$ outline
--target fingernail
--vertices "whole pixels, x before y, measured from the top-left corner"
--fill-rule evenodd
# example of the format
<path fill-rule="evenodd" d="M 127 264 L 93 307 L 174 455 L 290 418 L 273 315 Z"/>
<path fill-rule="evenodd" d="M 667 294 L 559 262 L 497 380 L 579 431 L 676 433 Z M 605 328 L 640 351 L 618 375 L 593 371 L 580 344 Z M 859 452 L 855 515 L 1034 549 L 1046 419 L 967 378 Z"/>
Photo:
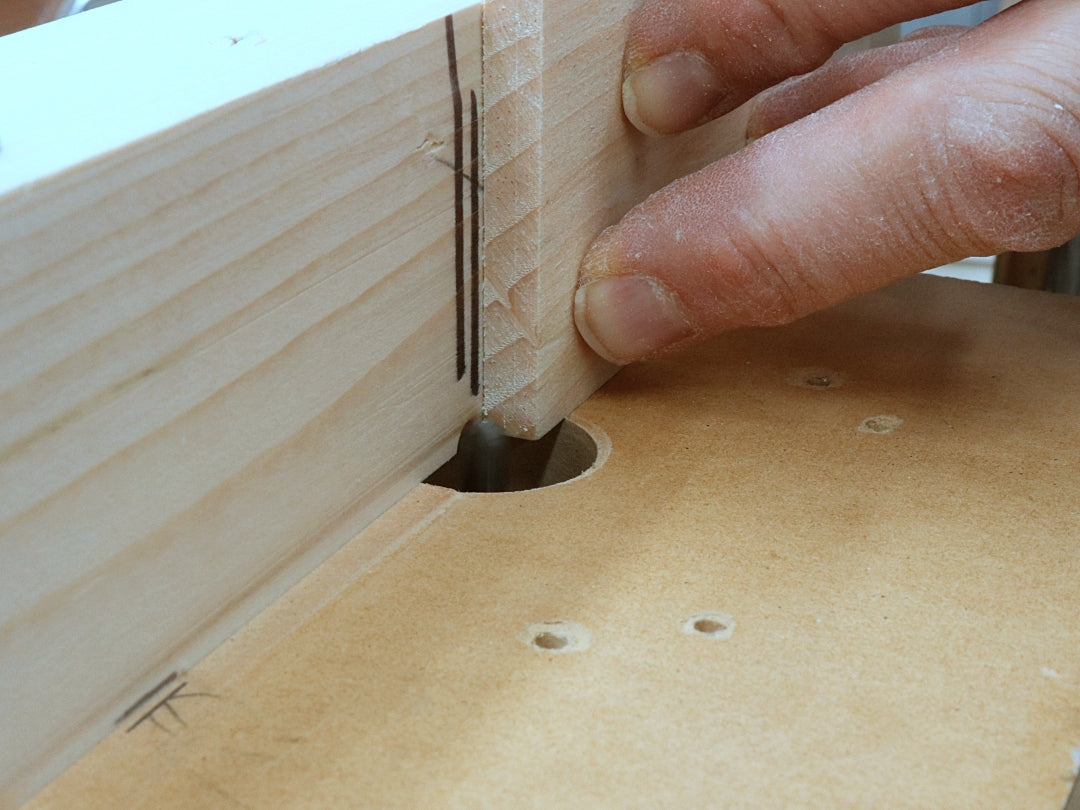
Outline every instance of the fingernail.
<path fill-rule="evenodd" d="M 624 364 L 646 357 L 692 336 L 695 331 L 685 315 L 674 293 L 660 281 L 647 276 L 630 275 L 605 278 L 587 283 L 578 289 L 575 296 L 575 319 L 579 332 L 594 351 L 611 362 Z"/>
<path fill-rule="evenodd" d="M 702 54 L 695 52 L 677 52 L 660 57 L 630 73 L 625 80 L 622 88 L 624 112 L 633 125 L 642 132 L 653 135 L 678 133 L 704 123 L 727 94 L 727 88 L 720 82 L 712 65 Z"/>

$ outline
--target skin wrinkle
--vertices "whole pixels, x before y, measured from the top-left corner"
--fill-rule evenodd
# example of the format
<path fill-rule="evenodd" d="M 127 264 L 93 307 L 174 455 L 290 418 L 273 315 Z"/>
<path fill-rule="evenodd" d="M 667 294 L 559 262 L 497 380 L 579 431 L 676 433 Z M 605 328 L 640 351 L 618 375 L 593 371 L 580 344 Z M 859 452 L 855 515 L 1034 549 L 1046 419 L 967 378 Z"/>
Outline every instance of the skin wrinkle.
<path fill-rule="evenodd" d="M 922 214 L 919 229 L 909 234 L 910 244 L 922 247 L 928 244 L 932 245 L 934 250 L 927 251 L 930 264 L 936 263 L 934 255 L 979 255 L 991 252 L 988 245 L 966 239 L 959 239 L 957 233 L 949 228 L 949 223 L 960 221 L 958 210 L 952 195 L 947 193 L 943 195 L 936 192 L 941 180 L 936 175 L 927 172 L 927 179 L 933 185 L 928 185 L 926 181 L 916 186 L 922 205 L 913 207 L 912 212 Z"/>
<path fill-rule="evenodd" d="M 931 38 L 911 40 L 833 60 L 812 73 L 790 79 L 763 93 L 752 101 L 747 126 L 747 137 L 756 138 L 804 117 L 934 53 L 954 43 L 957 33 L 955 29 L 949 29 L 949 33 Z"/>
<path fill-rule="evenodd" d="M 1059 238 L 1060 230 L 1047 214 L 1047 209 L 1055 210 L 1057 223 L 1063 224 L 1071 236 L 1080 225 L 1080 126 L 1077 119 L 1080 109 L 1080 61 L 1073 44 L 1080 32 L 1077 25 L 1035 25 L 1033 16 L 1022 22 L 1018 14 L 1013 17 L 1023 36 L 1013 37 L 1010 47 L 1001 48 L 1004 63 L 986 71 L 997 79 L 995 86 L 983 88 L 999 116 L 995 123 L 999 143 L 1007 132 L 1011 138 L 997 158 L 1003 173 L 1014 185 L 1013 200 L 1006 199 L 1002 204 L 1014 206 L 1018 221 L 1007 232 L 1007 245 L 1030 250 L 1029 245 Z M 1001 144 L 992 142 L 988 149 Z"/>
<path fill-rule="evenodd" d="M 799 317 L 801 303 L 806 300 L 805 291 L 796 289 L 796 282 L 801 282 L 802 286 L 809 287 L 804 276 L 798 272 L 784 273 L 763 253 L 758 245 L 751 243 L 739 245 L 732 242 L 732 250 L 741 260 L 748 273 L 753 273 L 755 286 L 768 292 L 757 294 L 763 299 L 773 304 L 758 311 L 758 320 L 764 325 L 779 325 L 790 322 Z"/>
<path fill-rule="evenodd" d="M 1077 165 L 1077 159 L 1070 154 L 1069 146 L 1075 146 L 1075 141 L 1072 145 L 1059 142 L 1051 132 L 1047 134 L 1058 146 L 1065 158 L 1072 161 L 1075 170 L 1070 189 L 1063 189 L 1057 200 L 1057 209 L 1055 213 L 1056 218 L 1060 220 L 1067 220 L 1071 210 L 1075 209 L 1080 198 L 1080 165 Z M 1074 123 L 1080 124 L 1075 118 Z"/>
<path fill-rule="evenodd" d="M 758 263 L 767 263 L 767 277 L 773 280 L 769 287 L 780 302 L 772 311 L 779 316 L 768 318 L 767 325 L 787 323 L 829 303 L 828 288 L 842 286 L 852 294 L 857 287 L 845 269 L 852 263 L 853 256 L 844 255 L 842 239 L 837 238 L 836 229 L 831 223 L 823 222 L 819 237 L 813 247 L 802 238 L 790 238 L 784 220 L 775 214 L 782 209 L 774 207 L 774 215 L 761 218 L 756 229 L 746 229 L 757 235 L 754 253 L 759 256 Z M 828 196 L 841 199 L 846 193 L 843 187 L 833 187 Z M 834 270 L 827 276 L 819 271 L 826 263 Z M 744 247 L 740 253 L 745 257 L 751 255 L 751 251 Z M 820 156 L 821 161 L 835 159 L 826 153 Z M 849 170 L 857 174 L 861 173 L 861 167 L 853 166 Z M 802 289 L 787 281 L 788 277 L 798 281 Z M 747 221 L 758 219 L 747 211 Z M 769 245 L 774 249 L 766 252 L 762 245 Z M 754 268 L 755 262 L 751 261 L 749 267 Z"/>
<path fill-rule="evenodd" d="M 754 50 L 760 49 L 762 45 L 768 45 L 761 57 L 769 60 L 773 53 L 780 57 L 771 61 L 764 74 L 768 76 L 774 76 L 785 72 L 794 73 L 805 73 L 822 64 L 844 41 L 831 36 L 818 25 L 810 24 L 790 13 L 785 7 L 785 0 L 755 0 L 755 5 L 762 13 L 758 15 L 751 15 L 745 28 L 733 30 L 733 34 L 743 40 L 745 45 Z"/>
<path fill-rule="evenodd" d="M 619 245 L 621 260 L 617 258 L 608 268 L 617 272 L 646 272 L 658 261 L 652 252 L 659 248 L 661 253 L 660 262 L 670 252 L 664 240 L 669 227 L 667 213 L 669 209 L 660 199 L 654 216 L 646 207 L 639 210 L 631 219 L 630 238 Z M 725 272 L 711 274 L 708 279 L 711 295 L 698 297 L 694 306 L 706 309 L 711 318 L 739 318 L 742 300 L 749 290 L 757 290 L 764 278 L 755 278 L 748 272 L 753 262 L 761 264 L 761 257 L 747 257 L 741 261 L 737 260 L 725 268 Z M 680 203 L 680 210 L 693 209 L 697 204 L 708 205 L 710 196 L 726 193 L 722 189 L 703 196 L 695 186 L 685 190 L 677 186 L 665 190 L 660 194 L 676 196 Z M 687 258 L 690 263 L 708 262 L 708 250 L 700 256 L 700 234 L 677 245 L 679 255 Z M 674 283 L 678 294 L 685 299 L 687 291 L 681 283 L 685 279 L 675 278 Z M 739 247 L 729 243 L 724 254 L 740 256 Z M 656 238 L 647 240 L 639 239 L 647 229 L 656 231 Z M 728 190 L 733 198 L 739 196 L 737 186 Z M 728 232 L 717 232 L 718 238 L 727 238 Z M 690 185 L 692 181 L 688 180 L 680 185 Z"/>
<path fill-rule="evenodd" d="M 1007 101 L 978 102 L 963 98 L 955 103 L 965 108 L 945 121 L 946 135 L 943 174 L 954 178 L 950 186 L 952 201 L 952 219 L 943 221 L 943 228 L 969 234 L 981 251 L 994 252 L 1004 249 L 1033 250 L 1052 246 L 1062 225 L 1073 234 L 1080 225 L 1080 206 L 1075 196 L 1068 201 L 1066 185 L 1071 177 L 1074 189 L 1077 183 L 1076 145 L 1080 143 L 1080 133 L 1072 134 L 1073 150 L 1064 149 L 1043 127 L 1041 115 L 1033 115 L 1029 105 Z"/>
<path fill-rule="evenodd" d="M 1036 125 L 1042 127 L 1044 136 L 1060 150 L 1062 160 L 1072 167 L 1071 177 L 1065 180 L 1057 201 L 1057 218 L 1063 219 L 1069 218 L 1070 212 L 1080 206 L 1080 104 L 1061 104 L 1055 95 L 1034 86 L 1027 92 L 1043 99 L 1050 107 L 1031 105 L 1030 109 L 1035 113 Z M 1074 87 L 1070 89 L 1074 99 L 1080 99 L 1080 89 Z M 1062 125 L 1063 116 L 1066 120 Z"/>
<path fill-rule="evenodd" d="M 922 131 L 916 140 L 926 144 L 926 149 L 918 153 L 919 159 L 910 169 L 909 182 L 897 184 L 908 189 L 908 195 L 916 197 L 916 202 L 897 207 L 899 211 L 910 215 L 916 224 L 906 236 L 909 245 L 922 247 L 928 256 L 923 262 L 931 266 L 937 262 L 937 256 L 960 255 L 978 255 L 986 252 L 986 245 L 971 240 L 966 233 L 957 231 L 956 224 L 962 222 L 961 209 L 954 198 L 954 190 L 966 183 L 949 156 L 950 144 L 949 129 L 952 112 L 952 101 L 943 103 L 938 99 L 927 105 L 918 118 Z M 930 87 L 925 94 L 932 99 L 937 95 L 936 87 Z"/>
<path fill-rule="evenodd" d="M 627 233 L 637 236 L 621 243 L 626 260 L 613 263 L 613 272 L 648 272 L 658 262 L 678 257 L 672 264 L 713 268 L 703 277 L 686 277 L 673 270 L 666 278 L 680 295 L 694 297 L 694 306 L 710 320 L 724 318 L 739 324 L 786 322 L 827 301 L 822 295 L 823 275 L 805 263 L 805 258 L 832 251 L 807 251 L 804 240 L 797 237 L 790 242 L 768 238 L 779 224 L 754 212 L 776 210 L 766 197 L 772 184 L 766 177 L 754 183 L 755 169 L 749 164 L 745 171 L 717 175 L 718 184 L 709 183 L 707 177 L 692 177 L 655 197 L 627 221 Z M 724 210 L 735 220 L 732 227 L 723 228 L 723 223 L 702 230 L 713 239 L 702 240 L 702 234 L 694 233 L 677 248 L 664 243 L 662 234 L 685 218 L 706 216 L 718 198 L 730 199 L 732 207 Z M 643 238 L 640 229 L 646 220 L 655 234 Z M 679 203 L 669 212 L 667 196 Z M 748 155 L 740 155 L 739 162 L 753 164 Z M 743 183 L 731 183 L 733 176 L 745 178 Z M 771 246 L 768 254 L 762 250 L 763 243 Z M 852 291 L 856 284 L 848 282 L 844 286 Z M 694 292 L 693 284 L 700 283 L 702 288 Z M 798 246 L 786 251 L 785 243 Z M 844 196 L 841 188 L 833 196 Z M 632 258 L 641 253 L 642 260 Z"/>

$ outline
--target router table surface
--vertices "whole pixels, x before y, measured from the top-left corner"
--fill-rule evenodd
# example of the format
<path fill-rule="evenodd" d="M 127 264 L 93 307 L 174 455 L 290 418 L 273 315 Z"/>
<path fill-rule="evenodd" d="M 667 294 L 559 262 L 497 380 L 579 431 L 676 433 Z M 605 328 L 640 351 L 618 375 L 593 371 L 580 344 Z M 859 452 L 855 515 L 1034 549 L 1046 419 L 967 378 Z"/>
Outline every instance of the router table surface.
<path fill-rule="evenodd" d="M 1080 477 L 1080 305 L 1077 300 L 921 276 L 787 327 L 729 335 L 679 357 L 625 369 L 572 416 L 600 439 L 602 463 L 579 480 L 532 492 L 471 496 L 423 485 L 196 668 L 181 674 L 28 806 L 40 808 L 672 807 L 685 808 L 1060 808 L 1069 789 L 1080 732 Z"/>

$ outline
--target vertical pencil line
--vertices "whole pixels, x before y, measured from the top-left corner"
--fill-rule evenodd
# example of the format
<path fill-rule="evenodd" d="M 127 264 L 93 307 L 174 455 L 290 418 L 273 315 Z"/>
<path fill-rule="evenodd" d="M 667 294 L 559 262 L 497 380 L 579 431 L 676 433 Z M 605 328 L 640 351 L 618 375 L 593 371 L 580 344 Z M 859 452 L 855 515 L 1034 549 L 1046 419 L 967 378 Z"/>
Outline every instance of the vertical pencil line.
<path fill-rule="evenodd" d="M 481 181 L 480 177 L 479 114 L 476 90 L 470 90 L 470 173 L 471 177 L 470 214 L 470 263 L 471 331 L 471 393 L 475 396 L 480 393 L 481 347 L 480 252 L 480 197 Z"/>
<path fill-rule="evenodd" d="M 464 206 L 464 145 L 463 102 L 459 80 L 453 18 L 448 14 L 445 19 L 448 65 L 454 121 L 454 184 L 455 206 L 455 279 L 456 301 L 456 353 L 457 379 L 461 380 L 465 376 L 466 366 L 465 305 L 465 267 Z"/>

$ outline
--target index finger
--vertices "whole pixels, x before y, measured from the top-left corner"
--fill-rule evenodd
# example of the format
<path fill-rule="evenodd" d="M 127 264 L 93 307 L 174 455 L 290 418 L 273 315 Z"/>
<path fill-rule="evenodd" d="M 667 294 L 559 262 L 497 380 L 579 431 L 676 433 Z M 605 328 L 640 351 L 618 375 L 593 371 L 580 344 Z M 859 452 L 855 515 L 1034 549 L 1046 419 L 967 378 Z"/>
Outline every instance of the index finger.
<path fill-rule="evenodd" d="M 903 21 L 969 5 L 971 0 L 876 0 L 854 4 L 849 0 L 646 0 L 631 14 L 624 56 L 623 102 L 626 115 L 639 130 L 648 134 L 671 134 L 693 128 L 731 110 L 777 82 L 818 68 L 843 44 Z"/>

